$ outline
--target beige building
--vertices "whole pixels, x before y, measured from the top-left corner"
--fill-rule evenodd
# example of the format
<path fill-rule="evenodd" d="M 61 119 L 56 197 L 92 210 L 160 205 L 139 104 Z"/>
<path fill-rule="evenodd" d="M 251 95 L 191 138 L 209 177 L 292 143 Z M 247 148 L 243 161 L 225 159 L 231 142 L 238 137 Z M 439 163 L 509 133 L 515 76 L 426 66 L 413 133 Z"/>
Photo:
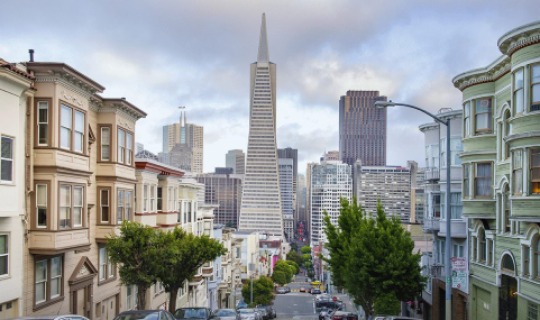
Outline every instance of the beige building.
<path fill-rule="evenodd" d="M 23 66 L 9 63 L 0 58 L 0 144 L 1 148 L 0 167 L 0 281 L 0 319 L 12 318 L 22 314 L 24 295 L 23 280 L 24 276 L 23 269 L 24 226 L 27 220 L 26 183 L 30 176 L 26 168 L 30 163 L 30 158 L 26 157 L 29 151 L 26 132 L 27 118 L 25 114 L 31 110 L 34 92 L 33 87 L 33 77 Z"/>

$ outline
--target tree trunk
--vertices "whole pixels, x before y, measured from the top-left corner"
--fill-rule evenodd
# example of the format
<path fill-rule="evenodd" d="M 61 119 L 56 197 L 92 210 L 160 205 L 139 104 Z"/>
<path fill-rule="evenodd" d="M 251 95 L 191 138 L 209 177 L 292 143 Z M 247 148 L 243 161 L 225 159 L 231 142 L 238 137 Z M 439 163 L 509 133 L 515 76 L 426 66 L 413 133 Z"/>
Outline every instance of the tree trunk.
<path fill-rule="evenodd" d="M 174 314 L 174 313 L 176 309 L 176 305 L 177 295 L 179 288 L 177 287 L 172 287 L 170 292 L 169 295 L 169 311 Z"/>
<path fill-rule="evenodd" d="M 146 297 L 147 287 L 143 285 L 137 285 L 137 310 L 146 310 Z"/>

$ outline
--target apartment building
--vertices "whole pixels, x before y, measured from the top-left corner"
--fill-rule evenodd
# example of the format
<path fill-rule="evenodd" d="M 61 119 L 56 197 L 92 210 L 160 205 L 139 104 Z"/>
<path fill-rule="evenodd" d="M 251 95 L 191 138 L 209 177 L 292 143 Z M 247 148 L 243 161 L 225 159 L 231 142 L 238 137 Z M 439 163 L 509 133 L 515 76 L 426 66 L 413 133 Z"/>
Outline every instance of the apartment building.
<path fill-rule="evenodd" d="M 23 270 L 24 264 L 23 254 L 25 225 L 28 218 L 26 193 L 31 173 L 30 167 L 32 159 L 26 156 L 31 152 L 28 142 L 31 138 L 26 131 L 28 119 L 27 114 L 31 112 L 34 93 L 34 77 L 28 72 L 24 66 L 10 63 L 0 58 L 0 122 L 0 232 L 0 288 L 5 288 L 0 291 L 0 319 L 6 319 L 22 315 L 24 302 L 24 293 L 23 280 L 25 275 Z"/>
<path fill-rule="evenodd" d="M 538 319 L 540 308 L 540 193 L 540 20 L 511 30 L 498 39 L 497 46 L 502 55 L 489 65 L 459 74 L 453 80 L 454 85 L 463 93 L 463 151 L 461 158 L 463 169 L 462 185 L 463 215 L 468 219 L 469 251 L 469 319 Z"/>

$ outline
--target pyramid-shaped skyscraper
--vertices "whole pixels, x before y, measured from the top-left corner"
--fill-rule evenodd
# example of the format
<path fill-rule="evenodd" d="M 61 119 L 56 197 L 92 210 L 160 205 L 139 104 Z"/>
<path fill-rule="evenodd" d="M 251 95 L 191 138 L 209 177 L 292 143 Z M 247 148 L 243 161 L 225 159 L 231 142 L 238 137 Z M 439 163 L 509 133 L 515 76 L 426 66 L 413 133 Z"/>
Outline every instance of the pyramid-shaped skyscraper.
<path fill-rule="evenodd" d="M 239 220 L 239 231 L 255 231 L 264 232 L 270 235 L 283 236 L 283 217 L 281 203 L 277 151 L 276 130 L 276 65 L 269 61 L 269 54 L 266 29 L 266 19 L 263 13 L 261 27 L 257 61 L 250 66 L 251 77 L 250 82 L 250 125 L 242 199 Z"/>

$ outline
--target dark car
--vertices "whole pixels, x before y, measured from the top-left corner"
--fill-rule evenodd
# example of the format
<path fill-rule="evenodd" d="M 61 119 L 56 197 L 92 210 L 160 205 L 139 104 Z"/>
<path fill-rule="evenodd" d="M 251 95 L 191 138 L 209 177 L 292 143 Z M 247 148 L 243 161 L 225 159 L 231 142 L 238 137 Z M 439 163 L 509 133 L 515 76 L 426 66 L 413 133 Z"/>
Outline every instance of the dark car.
<path fill-rule="evenodd" d="M 273 305 L 257 305 L 257 308 L 259 308 L 261 307 L 266 309 L 269 319 L 273 319 L 276 318 L 276 313 L 275 309 Z"/>
<path fill-rule="evenodd" d="M 358 320 L 358 315 L 354 313 L 345 311 L 335 310 L 331 315 L 331 320 Z"/>
<path fill-rule="evenodd" d="M 212 314 L 211 310 L 209 308 L 203 307 L 188 307 L 184 308 L 180 308 L 175 311 L 174 316 L 177 319 L 203 319 L 208 320 L 211 318 Z"/>
<path fill-rule="evenodd" d="M 137 320 L 141 319 L 148 320 L 161 320 L 165 319 L 170 320 L 175 320 L 175 317 L 169 312 L 165 310 L 132 310 L 130 311 L 126 311 L 122 312 L 115 317 L 114 320 Z"/>

